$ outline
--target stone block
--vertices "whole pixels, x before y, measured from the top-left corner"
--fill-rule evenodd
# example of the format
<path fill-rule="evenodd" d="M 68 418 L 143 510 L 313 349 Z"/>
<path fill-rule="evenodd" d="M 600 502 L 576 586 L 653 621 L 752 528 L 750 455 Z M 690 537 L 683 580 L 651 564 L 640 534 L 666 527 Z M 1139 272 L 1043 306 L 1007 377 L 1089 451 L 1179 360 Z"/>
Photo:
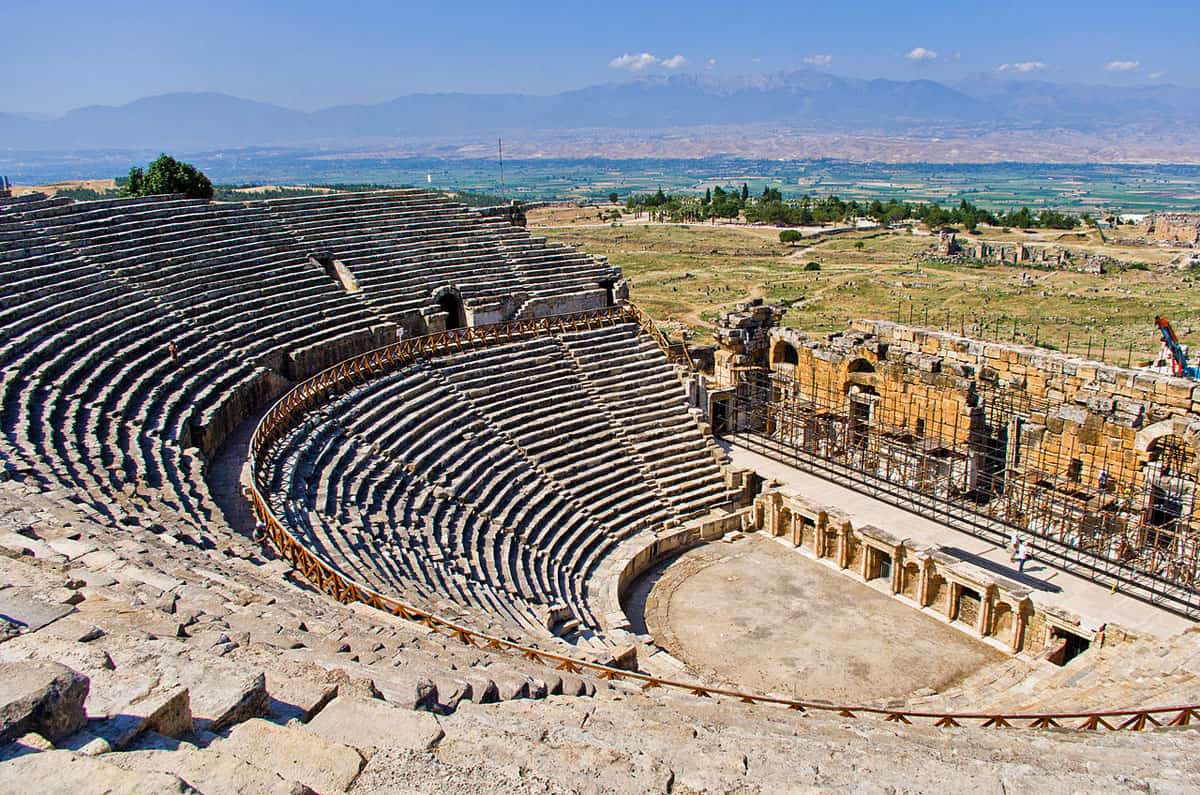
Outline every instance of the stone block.
<path fill-rule="evenodd" d="M 0 778 L 0 795 L 27 795 L 32 792 L 41 795 L 78 795 L 82 793 L 104 793 L 108 795 L 164 795 L 176 793 L 195 793 L 194 789 L 176 775 L 168 773 L 125 770 L 102 757 L 81 756 L 70 752 L 57 750 L 25 755 L 5 763 L 5 768 Z"/>
<path fill-rule="evenodd" d="M 111 747 L 118 750 L 125 748 L 144 732 L 151 731 L 165 737 L 177 738 L 191 732 L 193 727 L 189 691 L 182 687 L 156 689 L 136 701 L 125 706 L 96 728 L 95 733 L 108 742 Z"/>
<path fill-rule="evenodd" d="M 25 661 L 0 664 L 0 743 L 10 741 L 29 732 L 35 732 L 52 741 L 74 734 L 86 725 L 84 705 L 90 686 L 89 678 L 63 665 L 52 662 Z"/>
<path fill-rule="evenodd" d="M 193 746 L 180 744 L 176 747 L 145 747 L 139 742 L 136 750 L 109 755 L 106 760 L 126 770 L 146 772 L 170 773 L 178 776 L 203 793 L 237 793 L 241 795 L 296 795 L 313 792 L 297 782 L 232 755 L 209 749 L 200 750 Z"/>
<path fill-rule="evenodd" d="M 30 632 L 40 629 L 72 612 L 74 608 L 70 605 L 53 602 L 43 597 L 39 588 L 11 587 L 0 590 L 0 614 L 10 623 L 16 626 L 23 632 Z"/>
<path fill-rule="evenodd" d="M 189 688 L 191 708 L 197 729 L 216 733 L 232 725 L 251 718 L 267 714 L 269 709 L 269 697 L 266 689 L 265 676 L 261 671 L 248 670 L 218 661 L 206 661 L 183 665 L 177 673 L 177 682 Z"/>
<path fill-rule="evenodd" d="M 338 695 L 339 685 L 321 670 L 314 667 L 313 672 L 306 675 L 298 673 L 289 674 L 277 671 L 267 671 L 266 676 L 266 685 L 269 696 L 270 713 L 283 722 L 294 719 L 306 722 Z"/>
<path fill-rule="evenodd" d="M 335 698 L 308 723 L 308 730 L 330 741 L 360 749 L 391 748 L 422 750 L 433 748 L 445 735 L 437 718 L 432 713 L 399 708 L 382 701 Z"/>
<path fill-rule="evenodd" d="M 210 748 L 242 760 L 258 768 L 270 771 L 289 781 L 297 781 L 320 793 L 342 792 L 348 789 L 362 769 L 364 758 L 357 750 L 342 743 L 330 740 L 295 724 L 280 726 L 261 719 L 252 719 L 235 726 L 228 737 L 213 744 Z"/>

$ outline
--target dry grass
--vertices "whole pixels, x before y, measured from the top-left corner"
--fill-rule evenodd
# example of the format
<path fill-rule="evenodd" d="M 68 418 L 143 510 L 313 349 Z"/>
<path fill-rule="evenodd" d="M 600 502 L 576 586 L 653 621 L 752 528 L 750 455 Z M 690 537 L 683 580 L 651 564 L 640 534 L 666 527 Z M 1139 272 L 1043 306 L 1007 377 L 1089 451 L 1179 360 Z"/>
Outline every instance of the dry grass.
<path fill-rule="evenodd" d="M 90 189 L 101 193 L 107 190 L 112 190 L 116 188 L 115 178 L 103 179 L 70 180 L 40 185 L 13 185 L 13 195 L 18 196 L 34 193 L 56 194 L 59 190 L 80 189 Z"/>
<path fill-rule="evenodd" d="M 1093 230 L 1080 238 L 1060 239 L 1063 233 L 984 230 L 983 239 L 996 242 L 1054 243 L 1126 260 L 1153 263 L 1153 268 L 1096 275 L 1067 271 L 1026 270 L 1011 266 L 942 265 L 926 261 L 932 242 L 930 236 L 893 232 L 863 232 L 834 237 L 795 248 L 778 243 L 777 230 L 733 226 L 636 224 L 543 226 L 538 233 L 577 244 L 591 253 L 604 254 L 630 279 L 634 299 L 656 318 L 681 322 L 706 341 L 717 316 L 750 296 L 791 305 L 785 323 L 812 332 L 838 330 L 855 317 L 898 319 L 970 332 L 977 336 L 1066 348 L 1069 336 L 1071 353 L 1091 356 L 1117 363 L 1148 361 L 1160 350 L 1153 319 L 1157 313 L 1170 316 L 1184 343 L 1200 344 L 1200 291 L 1192 275 L 1163 265 L 1183 251 L 1136 244 L 1124 229 L 1104 244 Z M 821 271 L 803 270 L 809 261 L 821 263 Z M 560 220 L 566 214 L 558 213 L 544 220 Z M 1021 281 L 1026 272 L 1033 283 Z"/>

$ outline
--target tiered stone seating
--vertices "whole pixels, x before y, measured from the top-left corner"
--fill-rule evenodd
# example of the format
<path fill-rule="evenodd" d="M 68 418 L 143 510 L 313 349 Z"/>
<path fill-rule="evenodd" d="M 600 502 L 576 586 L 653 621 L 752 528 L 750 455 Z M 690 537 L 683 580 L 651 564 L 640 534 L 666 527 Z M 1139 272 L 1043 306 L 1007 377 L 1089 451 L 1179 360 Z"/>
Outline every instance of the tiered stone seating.
<path fill-rule="evenodd" d="M 233 392 L 257 389 L 267 372 L 239 360 L 232 350 L 181 317 L 164 310 L 157 297 L 134 290 L 84 255 L 79 246 L 45 230 L 44 219 L 70 216 L 70 210 L 89 205 L 43 201 L 10 205 L 2 215 L 3 231 L 20 233 L 6 241 L 1 257 L 6 277 L 0 287 L 0 328 L 6 345 L 0 350 L 0 368 L 3 372 L 3 434 L 18 461 L 79 492 L 80 497 L 111 514 L 114 505 L 137 500 L 139 510 L 166 509 L 203 537 L 212 509 L 206 506 L 201 462 L 189 450 L 193 420 L 218 411 Z M 88 209 L 100 217 L 116 205 Z M 167 352 L 174 342 L 177 360 Z"/>
<path fill-rule="evenodd" d="M 608 552 L 628 537 L 678 525 L 729 500 L 721 474 L 685 404 L 682 391 L 659 349 L 632 324 L 569 335 L 569 343 L 552 335 L 438 356 L 358 388 L 314 412 L 276 448 L 271 491 L 295 532 L 347 576 L 386 591 L 447 596 L 464 607 L 512 616 L 523 626 L 552 625 L 569 616 L 586 628 L 598 625 L 586 592 L 593 573 Z M 647 364 L 645 377 L 628 393 L 606 394 L 607 382 L 639 362 Z M 640 392 L 656 393 L 650 418 L 637 418 L 632 405 Z M 675 474 L 690 466 L 697 468 L 698 486 Z"/>
<path fill-rule="evenodd" d="M 207 492 L 203 462 L 233 425 L 294 379 L 396 335 L 385 319 L 429 307 L 431 285 L 450 284 L 479 306 L 504 299 L 508 317 L 519 305 L 560 289 L 597 289 L 594 260 L 529 238 L 528 233 L 420 191 L 410 190 L 254 205 L 218 204 L 176 197 L 75 202 L 42 197 L 5 201 L 0 211 L 0 260 L 6 276 L 0 295 L 3 454 L 6 466 L 35 470 L 118 522 L 182 526 L 190 538 L 210 540 L 217 513 Z M 574 617 L 591 626 L 585 576 L 604 551 L 626 536 L 673 521 L 670 505 L 639 486 L 642 476 L 627 446 L 607 438 L 603 415 L 570 398 L 579 375 L 556 342 L 528 364 L 528 379 L 548 368 L 555 376 L 533 391 L 537 411 L 523 417 L 517 403 L 481 412 L 459 388 L 469 390 L 470 372 L 428 368 L 409 392 L 391 394 L 403 384 L 381 383 L 380 409 L 349 403 L 343 424 L 302 441 L 293 452 L 311 478 L 290 483 L 288 515 L 303 536 L 349 576 L 375 586 L 414 595 L 432 608 L 470 610 L 518 626 L 544 628 Z M 364 290 L 351 294 L 316 260 L 331 250 L 350 263 Z M 488 379 L 522 353 L 508 350 L 486 353 L 477 364 Z M 425 424 L 399 423 L 385 411 L 391 398 L 405 411 L 424 411 Z M 411 472 L 361 449 L 365 443 L 408 465 Z M 455 416 L 454 433 L 440 433 L 438 421 Z"/>
<path fill-rule="evenodd" d="M 393 792 L 398 782 L 437 781 L 447 791 L 776 791 L 890 786 L 898 791 L 1020 787 L 1038 791 L 1089 791 L 1100 781 L 1155 791 L 1192 791 L 1200 775 L 1193 728 L 1137 733 L 945 729 L 758 706 L 598 680 L 512 657 L 505 659 L 380 613 L 342 605 L 283 576 L 285 566 L 165 544 L 151 531 L 132 527 L 116 545 L 112 529 L 84 521 L 69 529 L 36 518 L 56 505 L 30 501 L 25 484 L 0 481 L 0 501 L 37 529 L 37 537 L 0 535 L 10 555 L 0 556 L 0 580 L 50 598 L 39 603 L 65 614 L 43 628 L 26 627 L 0 645 L 0 659 L 9 674 L 28 662 L 63 662 L 90 679 L 86 695 L 86 728 L 70 738 L 25 736 L 0 748 L 0 784 L 15 792 L 116 790 L 142 792 L 188 790 L 182 780 L 204 792 L 260 791 Z"/>
<path fill-rule="evenodd" d="M 630 323 L 593 332 L 564 335 L 563 342 L 588 384 L 599 398 L 613 428 L 617 429 L 643 463 L 643 472 L 659 487 L 680 523 L 718 507 L 728 499 L 722 490 L 723 479 L 712 443 L 699 433 L 694 419 L 683 409 L 688 403 L 679 380 L 655 343 Z"/>
<path fill-rule="evenodd" d="M 511 788 L 677 790 L 861 786 L 865 771 L 892 787 L 953 785 L 978 786 L 981 759 L 994 786 L 1087 788 L 1100 776 L 1146 789 L 1187 788 L 1198 777 L 1190 730 L 1064 738 L 1061 733 L 948 730 L 692 697 L 685 692 L 552 669 L 538 653 L 505 656 L 377 611 L 337 603 L 221 523 L 206 485 L 204 452 L 223 438 L 222 422 L 240 421 L 317 361 L 294 353 L 372 331 L 385 317 L 308 263 L 309 247 L 269 208 L 213 205 L 176 198 L 91 202 L 3 197 L 0 201 L 0 579 L 6 601 L 0 636 L 0 662 L 64 660 L 92 677 L 86 729 L 46 753 L 48 738 L 28 734 L 0 750 L 0 757 L 17 789 L 86 788 L 87 771 L 145 770 L 178 761 L 210 791 L 281 788 L 300 757 L 344 749 L 347 773 L 337 784 L 325 769 L 296 772 L 323 792 L 437 777 L 462 790 L 495 773 Z M 461 351 L 373 380 L 314 411 L 272 450 L 273 506 L 305 544 L 346 575 L 498 636 L 539 638 L 541 649 L 563 649 L 544 629 L 598 626 L 591 604 L 592 575 L 615 545 L 701 516 L 728 498 L 713 457 L 661 352 L 633 324 Z M 1200 657 L 1195 632 L 1165 641 L 1138 641 L 1086 652 L 1062 668 L 1017 659 L 1009 670 L 930 698 L 929 709 L 1040 710 L 1194 702 Z M 591 289 L 605 266 L 445 207 L 446 217 L 462 216 L 463 238 L 498 256 L 520 290 L 490 293 L 486 275 L 474 297 L 535 300 Z M 385 247 L 417 233 L 380 231 L 399 199 L 344 196 L 346 238 L 378 258 L 381 291 L 395 253 Z M 380 749 L 371 736 L 350 749 L 319 733 L 414 722 L 412 708 L 434 710 L 414 748 Z M 466 281 L 479 261 L 446 230 L 439 245 L 449 272 Z M 561 698 L 536 705 L 489 703 L 551 695 L 596 695 L 585 709 Z M 428 199 L 411 191 L 411 221 L 416 226 Z M 526 778 L 545 763 L 556 771 L 551 779 Z M 51 757 L 16 773 L 13 761 Z M 412 259 L 406 271 L 426 289 Z M 304 728 L 326 708 L 330 719 Z"/>
<path fill-rule="evenodd" d="M 620 279 L 620 273 L 602 260 L 560 245 L 550 245 L 499 218 L 484 218 L 471 210 L 424 191 L 409 189 L 365 194 L 348 194 L 268 201 L 266 206 L 304 245 L 323 250 L 346 264 L 363 289 L 365 298 L 385 316 L 411 328 L 423 310 L 437 311 L 433 292 L 442 287 L 457 288 L 465 305 L 503 317 L 533 317 L 553 295 L 559 297 L 580 291 L 601 292 L 597 299 L 602 300 L 602 284 Z"/>
<path fill-rule="evenodd" d="M 190 325 L 202 327 L 231 345 L 240 355 L 267 363 L 279 370 L 289 369 L 280 357 L 321 343 L 336 353 L 335 341 L 346 338 L 360 340 L 337 355 L 287 374 L 304 377 L 353 353 L 389 341 L 370 336 L 378 317 L 339 287 L 297 245 L 275 220 L 261 210 L 238 204 L 219 205 L 201 201 L 155 197 L 150 199 L 79 203 L 40 210 L 21 210 L 21 216 L 42 232 L 73 244 L 79 253 L 144 296 L 156 298 L 164 310 L 184 316 Z"/>

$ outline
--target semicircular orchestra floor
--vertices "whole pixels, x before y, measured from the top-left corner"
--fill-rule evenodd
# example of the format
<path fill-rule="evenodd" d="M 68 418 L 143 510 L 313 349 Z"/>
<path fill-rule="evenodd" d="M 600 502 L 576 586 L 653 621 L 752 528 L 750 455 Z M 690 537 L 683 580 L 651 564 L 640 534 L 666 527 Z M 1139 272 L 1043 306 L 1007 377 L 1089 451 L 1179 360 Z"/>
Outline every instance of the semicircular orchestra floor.
<path fill-rule="evenodd" d="M 644 624 L 655 641 L 702 678 L 755 690 L 814 699 L 859 703 L 943 690 L 983 667 L 1008 659 L 1004 654 L 937 619 L 812 560 L 764 536 L 752 534 L 730 543 L 716 543 L 694 549 L 655 569 L 631 591 L 630 611 L 644 605 Z"/>

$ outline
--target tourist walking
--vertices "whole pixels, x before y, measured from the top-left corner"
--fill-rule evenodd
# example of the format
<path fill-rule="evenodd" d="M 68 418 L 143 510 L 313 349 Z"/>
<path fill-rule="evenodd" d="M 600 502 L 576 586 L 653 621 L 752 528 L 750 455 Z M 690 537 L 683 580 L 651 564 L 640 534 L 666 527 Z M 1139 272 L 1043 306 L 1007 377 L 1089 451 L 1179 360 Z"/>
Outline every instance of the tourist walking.
<path fill-rule="evenodd" d="M 1010 554 L 1010 562 L 1015 562 L 1018 548 L 1019 540 L 1017 532 L 1014 528 L 1010 533 L 1008 544 L 1008 550 Z"/>
<path fill-rule="evenodd" d="M 1029 556 L 1028 548 L 1023 538 L 1018 543 L 1016 553 L 1016 558 L 1018 565 L 1018 571 L 1023 573 L 1025 564 Z"/>

